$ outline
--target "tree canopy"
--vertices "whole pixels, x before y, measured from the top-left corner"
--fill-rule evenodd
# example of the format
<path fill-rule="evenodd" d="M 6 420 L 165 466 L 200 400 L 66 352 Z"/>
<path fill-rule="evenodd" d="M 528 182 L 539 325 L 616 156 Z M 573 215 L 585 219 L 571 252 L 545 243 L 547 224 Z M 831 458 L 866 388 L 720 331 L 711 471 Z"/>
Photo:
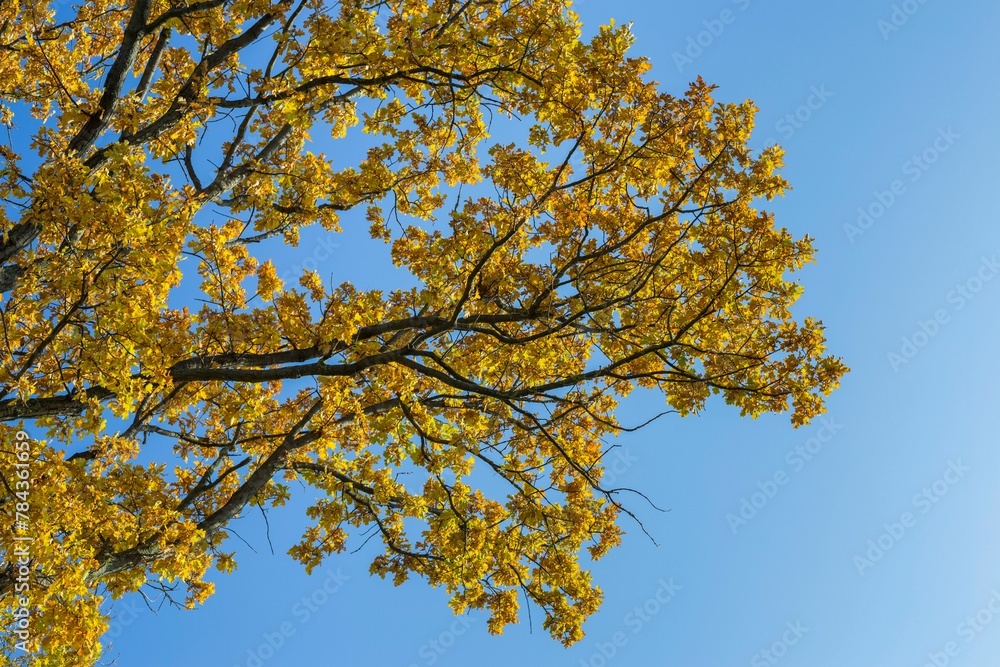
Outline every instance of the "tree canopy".
<path fill-rule="evenodd" d="M 677 96 L 660 90 L 645 59 L 626 55 L 633 40 L 627 27 L 607 25 L 586 41 L 568 0 L 152 0 L 63 2 L 7 0 L 0 4 L 0 115 L 9 140 L 0 146 L 0 473 L 0 626 L 15 630 L 26 594 L 31 615 L 30 660 L 47 665 L 91 664 L 100 654 L 101 602 L 151 585 L 179 586 L 183 604 L 202 604 L 213 591 L 206 572 L 236 567 L 226 526 L 250 506 L 279 507 L 302 482 L 318 491 L 304 535 L 287 552 L 310 571 L 371 527 L 383 540 L 370 571 L 398 582 L 414 576 L 447 590 L 453 611 L 488 609 L 491 633 L 516 621 L 523 600 L 544 610 L 544 626 L 559 642 L 574 643 L 602 599 L 586 565 L 620 542 L 623 491 L 602 485 L 602 455 L 623 426 L 614 418 L 617 402 L 639 386 L 662 392 L 666 410 L 692 415 L 717 393 L 745 415 L 788 411 L 795 426 L 817 415 L 847 368 L 825 351 L 822 322 L 789 312 L 802 288 L 787 275 L 813 259 L 811 238 L 796 238 L 755 205 L 784 192 L 780 147 L 749 148 L 755 105 L 718 103 L 700 78 Z M 309 269 L 283 285 L 274 244 L 297 245 L 300 230 L 312 224 L 338 235 L 342 226 L 366 225 L 412 279 L 390 291 L 335 284 Z M 9 631 L 2 640 L 4 653 L 25 660 Z"/>

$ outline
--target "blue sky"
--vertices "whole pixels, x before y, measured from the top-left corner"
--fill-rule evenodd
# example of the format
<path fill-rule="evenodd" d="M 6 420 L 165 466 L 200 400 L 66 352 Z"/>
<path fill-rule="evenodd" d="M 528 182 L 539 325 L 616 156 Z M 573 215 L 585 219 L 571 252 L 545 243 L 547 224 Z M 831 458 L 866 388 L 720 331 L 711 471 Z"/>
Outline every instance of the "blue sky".
<path fill-rule="evenodd" d="M 260 517 L 249 514 L 234 527 L 253 548 L 241 547 L 237 573 L 217 579 L 217 594 L 196 612 L 150 611 L 132 598 L 115 603 L 107 657 L 123 665 L 211 664 L 219 667 L 501 665 L 810 665 L 987 665 L 1000 657 L 1000 472 L 997 328 L 1000 323 L 1000 232 L 996 203 L 1000 50 L 1000 4 L 984 1 L 766 3 L 761 0 L 720 0 L 698 3 L 583 0 L 577 7 L 589 34 L 609 19 L 634 23 L 635 53 L 650 57 L 662 89 L 678 94 L 698 75 L 719 86 L 717 100 L 753 99 L 760 108 L 756 136 L 783 144 L 791 193 L 771 204 L 779 225 L 815 237 L 819 261 L 797 275 L 807 289 L 795 312 L 825 320 L 830 348 L 854 369 L 829 401 L 828 419 L 794 431 L 783 415 L 747 420 L 717 400 L 699 417 L 665 419 L 619 439 L 616 482 L 645 491 L 664 513 L 636 500 L 631 504 L 658 544 L 626 520 L 626 542 L 597 565 L 594 576 L 607 595 L 602 610 L 586 625 L 587 638 L 567 651 L 548 637 L 538 610 L 498 638 L 487 634 L 485 615 L 451 616 L 444 593 L 415 580 L 397 588 L 366 573 L 375 546 L 333 559 L 309 576 L 284 553 L 304 526 L 300 503 L 270 514 L 271 555 Z M 315 263 L 323 275 L 364 285 L 394 284 L 393 273 L 372 273 L 366 224 L 345 219 L 345 233 L 334 239 L 319 229 L 307 231 L 290 264 Z M 622 405 L 622 419 L 636 424 L 662 407 L 660 397 L 639 391 Z"/>

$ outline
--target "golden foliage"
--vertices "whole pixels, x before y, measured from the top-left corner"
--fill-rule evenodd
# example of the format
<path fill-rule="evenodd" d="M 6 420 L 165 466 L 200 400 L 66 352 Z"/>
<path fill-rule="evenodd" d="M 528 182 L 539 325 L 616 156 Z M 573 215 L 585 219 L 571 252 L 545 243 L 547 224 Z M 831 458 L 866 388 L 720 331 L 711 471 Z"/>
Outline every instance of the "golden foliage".
<path fill-rule="evenodd" d="M 783 193 L 780 149 L 750 150 L 753 103 L 720 104 L 700 78 L 680 97 L 659 91 L 644 59 L 625 55 L 633 40 L 626 27 L 605 26 L 586 43 L 567 0 L 508 2 L 308 0 L 90 0 L 72 8 L 43 0 L 0 2 L 0 121 L 33 140 L 0 149 L 0 416 L 5 444 L 25 425 L 45 437 L 31 449 L 33 658 L 38 665 L 92 664 L 108 623 L 99 605 L 150 583 L 185 585 L 188 606 L 208 598 L 207 569 L 233 570 L 234 556 L 222 550 L 227 524 L 248 505 L 280 506 L 298 479 L 324 492 L 309 511 L 310 527 L 289 553 L 310 570 L 345 547 L 357 528 L 376 527 L 386 546 L 370 569 L 398 583 L 414 575 L 448 591 L 454 612 L 487 608 L 491 633 L 517 621 L 521 594 L 543 609 L 548 632 L 566 644 L 577 641 L 602 598 L 585 565 L 620 542 L 618 495 L 601 485 L 601 457 L 616 432 L 615 403 L 636 387 L 656 388 L 679 414 L 696 413 L 715 392 L 746 415 L 789 410 L 796 426 L 816 415 L 846 367 L 825 352 L 821 323 L 794 320 L 789 309 L 801 291 L 786 275 L 813 259 L 811 242 L 780 228 L 754 203 Z M 287 285 L 264 250 L 270 238 L 296 245 L 301 228 L 318 223 L 332 235 L 362 210 L 373 237 L 389 244 L 393 261 L 414 276 L 411 285 L 387 292 L 331 285 L 309 270 Z M 11 628 L 15 609 L 15 489 L 1 490 L 0 626 Z M 0 472 L 11 483 L 18 458 L 14 446 L 0 448 Z M 524 140 L 490 142 L 499 130 L 525 133 Z M 173 443 L 170 454 L 146 452 L 156 441 Z"/>

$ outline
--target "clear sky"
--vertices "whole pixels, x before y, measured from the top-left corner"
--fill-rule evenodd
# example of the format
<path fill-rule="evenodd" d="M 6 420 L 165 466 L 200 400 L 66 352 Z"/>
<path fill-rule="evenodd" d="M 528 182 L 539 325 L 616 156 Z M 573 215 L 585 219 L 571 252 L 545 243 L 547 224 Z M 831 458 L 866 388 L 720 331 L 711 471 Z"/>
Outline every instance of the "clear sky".
<path fill-rule="evenodd" d="M 271 554 L 260 517 L 249 514 L 233 526 L 253 549 L 241 546 L 237 573 L 216 579 L 218 593 L 196 612 L 151 611 L 131 597 L 116 603 L 107 657 L 126 667 L 192 664 L 222 667 L 528 665 L 827 666 L 858 665 L 996 665 L 1000 656 L 1000 357 L 1000 226 L 998 216 L 1000 4 L 983 0 L 950 3 L 939 0 L 813 2 L 584 0 L 577 5 L 589 34 L 609 19 L 634 22 L 635 52 L 652 59 L 654 77 L 667 92 L 680 93 L 698 75 L 718 85 L 717 100 L 757 102 L 759 142 L 778 141 L 787 149 L 785 175 L 794 190 L 771 205 L 780 226 L 815 237 L 819 261 L 797 274 L 806 291 L 795 312 L 824 319 L 830 348 L 854 369 L 829 401 L 828 418 L 794 431 L 785 416 L 746 420 L 718 400 L 697 418 L 668 418 L 618 440 L 617 483 L 646 491 L 662 513 L 636 500 L 630 503 L 658 544 L 627 522 L 625 543 L 599 563 L 594 575 L 607 595 L 602 610 L 586 625 L 587 638 L 567 651 L 542 631 L 539 609 L 500 638 L 487 634 L 485 614 L 452 617 L 444 593 L 415 580 L 398 588 L 367 573 L 376 540 L 356 554 L 333 558 L 310 577 L 284 553 L 302 531 L 301 502 L 270 514 Z M 316 262 L 321 274 L 366 285 L 395 282 L 393 273 L 372 273 L 364 220 L 346 220 L 343 236 L 308 230 L 290 263 Z M 663 400 L 650 393 L 635 393 L 621 407 L 624 421 L 636 423 L 660 409 Z"/>

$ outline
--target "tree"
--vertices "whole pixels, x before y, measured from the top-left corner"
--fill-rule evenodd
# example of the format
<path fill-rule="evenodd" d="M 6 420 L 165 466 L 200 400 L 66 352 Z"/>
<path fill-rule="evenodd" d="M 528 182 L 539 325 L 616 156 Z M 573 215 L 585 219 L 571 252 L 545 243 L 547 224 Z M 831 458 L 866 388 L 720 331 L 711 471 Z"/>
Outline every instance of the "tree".
<path fill-rule="evenodd" d="M 0 118 L 16 139 L 1 147 L 0 272 L 0 420 L 3 424 L 0 624 L 17 628 L 19 574 L 30 573 L 31 647 L 38 664 L 90 664 L 108 623 L 98 605 L 149 584 L 184 587 L 188 606 L 211 595 L 207 569 L 233 570 L 226 526 L 249 506 L 278 507 L 301 481 L 322 492 L 309 511 L 310 527 L 289 553 L 309 570 L 343 549 L 358 527 L 372 527 L 385 543 L 370 571 L 398 582 L 415 575 L 448 589 L 453 610 L 489 609 L 491 633 L 517 620 L 521 596 L 545 611 L 544 628 L 566 645 L 575 641 L 602 598 L 585 565 L 620 542 L 621 491 L 601 485 L 605 439 L 619 432 L 615 403 L 637 387 L 659 389 L 672 412 L 694 414 L 717 392 L 745 415 L 789 411 L 796 426 L 817 415 L 846 367 L 825 351 L 821 322 L 794 319 L 789 309 L 802 289 L 786 275 L 813 259 L 810 238 L 796 239 L 753 204 L 784 192 L 780 148 L 750 149 L 754 104 L 716 104 L 712 87 L 697 79 L 681 97 L 659 92 L 645 59 L 625 56 L 632 40 L 627 27 L 605 26 L 586 43 L 567 0 L 341 0 L 333 6 L 314 0 L 91 0 L 72 7 L 45 0 L 0 3 Z M 295 245 L 304 226 L 320 224 L 331 235 L 360 222 L 360 214 L 413 280 L 388 293 L 329 283 L 305 270 L 297 285 L 283 285 L 269 256 L 278 243 Z M 520 140 L 491 144 L 493 125 Z M 19 535 L 34 537 L 19 570 Z M 17 635 L 6 633 L 5 651 L 13 655 Z M 478 484 L 485 473 L 504 484 Z"/>

